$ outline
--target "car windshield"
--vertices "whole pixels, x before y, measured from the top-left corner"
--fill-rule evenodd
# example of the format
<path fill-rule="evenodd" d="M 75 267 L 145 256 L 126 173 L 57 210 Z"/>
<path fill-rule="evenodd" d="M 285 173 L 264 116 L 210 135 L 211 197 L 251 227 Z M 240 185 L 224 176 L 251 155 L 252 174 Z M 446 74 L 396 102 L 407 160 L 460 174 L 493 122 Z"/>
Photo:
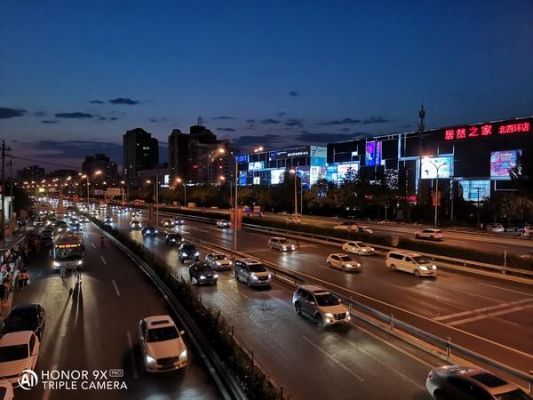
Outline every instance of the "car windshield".
<path fill-rule="evenodd" d="M 266 272 L 266 268 L 261 264 L 253 264 L 249 266 L 250 271 L 253 272 Z"/>
<path fill-rule="evenodd" d="M 211 271 L 212 270 L 210 266 L 208 264 L 204 263 L 198 265 L 198 270 L 201 272 Z"/>
<path fill-rule="evenodd" d="M 315 296 L 318 305 L 321 306 L 332 306 L 339 305 L 340 303 L 339 299 L 337 298 L 333 295 L 329 293 L 326 294 L 316 295 Z"/>
<path fill-rule="evenodd" d="M 340 261 L 347 262 L 352 261 L 352 259 L 348 256 L 340 256 L 338 257 L 342 260 Z"/>
<path fill-rule="evenodd" d="M 157 328 L 148 330 L 147 341 L 150 342 L 154 342 L 170 340 L 178 338 L 179 334 L 176 328 L 172 326 Z"/>
<path fill-rule="evenodd" d="M 430 260 L 427 258 L 423 256 L 412 257 L 418 264 L 425 264 L 430 263 Z"/>
<path fill-rule="evenodd" d="M 21 310 L 13 310 L 8 317 L 7 321 L 5 322 L 10 323 L 19 324 L 25 322 L 31 322 L 35 319 L 36 315 L 36 314 L 35 310 L 31 309 L 25 309 Z"/>
<path fill-rule="evenodd" d="M 170 239 L 178 239 L 181 237 L 177 234 L 169 234 L 168 237 Z"/>
<path fill-rule="evenodd" d="M 227 257 L 225 255 L 221 254 L 217 254 L 213 256 L 215 260 L 223 260 Z"/>
<path fill-rule="evenodd" d="M 192 252 L 196 251 L 196 247 L 192 245 L 186 245 L 182 247 L 182 249 L 183 251 Z"/>
<path fill-rule="evenodd" d="M 285 240 L 284 238 L 282 239 L 278 239 L 278 242 L 281 244 L 286 244 L 288 242 L 286 238 Z"/>
<path fill-rule="evenodd" d="M 0 362 L 7 362 L 24 359 L 28 357 L 28 346 L 25 344 L 19 344 L 21 345 L 8 346 L 0 347 Z"/>
<path fill-rule="evenodd" d="M 504 393 L 499 394 L 495 396 L 497 400 L 531 400 L 531 396 L 530 398 L 524 391 L 520 389 L 517 389 L 510 392 Z"/>

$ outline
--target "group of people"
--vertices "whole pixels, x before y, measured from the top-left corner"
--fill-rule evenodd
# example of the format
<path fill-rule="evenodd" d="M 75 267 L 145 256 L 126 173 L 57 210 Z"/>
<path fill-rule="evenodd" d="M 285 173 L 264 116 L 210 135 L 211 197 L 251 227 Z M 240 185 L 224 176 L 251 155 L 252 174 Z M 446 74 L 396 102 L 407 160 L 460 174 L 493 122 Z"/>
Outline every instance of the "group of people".
<path fill-rule="evenodd" d="M 30 277 L 27 266 L 29 255 L 29 248 L 23 245 L 21 245 L 6 252 L 0 266 L 0 275 L 1 279 L 0 292 L 0 302 L 1 306 L 5 306 L 9 297 L 9 293 L 15 288 L 21 290 L 28 285 L 30 281 Z"/>

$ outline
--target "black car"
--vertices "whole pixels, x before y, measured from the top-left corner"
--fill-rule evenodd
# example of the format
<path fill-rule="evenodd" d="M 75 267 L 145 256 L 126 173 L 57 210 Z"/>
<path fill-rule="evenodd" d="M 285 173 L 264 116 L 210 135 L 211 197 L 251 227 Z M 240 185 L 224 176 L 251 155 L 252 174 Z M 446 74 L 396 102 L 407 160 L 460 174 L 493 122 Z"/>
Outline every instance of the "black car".
<path fill-rule="evenodd" d="M 32 331 L 41 339 L 45 323 L 45 309 L 39 304 L 21 304 L 13 306 L 8 316 L 4 321 L 4 325 L 1 331 L 2 335 L 10 332 L 27 331 Z"/>
<path fill-rule="evenodd" d="M 217 274 L 210 265 L 205 262 L 194 262 L 189 268 L 189 274 L 191 282 L 192 283 L 196 282 L 197 285 L 206 284 L 216 284 L 218 279 L 218 275 Z"/>
<path fill-rule="evenodd" d="M 170 245 L 176 245 L 182 242 L 183 239 L 181 235 L 177 233 L 167 233 L 166 237 L 165 238 L 167 244 Z"/>
<path fill-rule="evenodd" d="M 66 231 L 68 228 L 68 224 L 64 221 L 57 221 L 55 224 L 55 229 L 57 233 L 60 233 Z"/>
<path fill-rule="evenodd" d="M 155 236 L 158 234 L 158 230 L 154 227 L 149 226 L 147 227 L 142 228 L 142 233 L 143 237 L 154 236 Z"/>
<path fill-rule="evenodd" d="M 186 261 L 199 261 L 199 252 L 195 245 L 194 245 L 190 243 L 183 243 L 179 245 L 178 253 L 178 257 L 181 263 L 183 263 Z"/>

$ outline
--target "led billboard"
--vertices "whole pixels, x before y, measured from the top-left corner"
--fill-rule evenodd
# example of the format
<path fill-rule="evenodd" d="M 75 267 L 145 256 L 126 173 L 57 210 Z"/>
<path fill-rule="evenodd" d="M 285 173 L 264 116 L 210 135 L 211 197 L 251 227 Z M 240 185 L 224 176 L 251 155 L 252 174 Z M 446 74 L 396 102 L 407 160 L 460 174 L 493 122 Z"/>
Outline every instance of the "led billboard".
<path fill-rule="evenodd" d="M 463 199 L 466 201 L 478 202 L 490 197 L 490 180 L 462 180 L 458 182 L 461 186 Z"/>
<path fill-rule="evenodd" d="M 490 174 L 491 178 L 510 179 L 509 173 L 511 169 L 515 168 L 521 152 L 520 150 L 511 150 L 507 151 L 501 151 L 491 152 L 490 161 Z"/>
<path fill-rule="evenodd" d="M 366 142 L 366 149 L 365 166 L 377 166 L 381 165 L 382 157 L 382 142 L 380 141 L 371 140 Z"/>
<path fill-rule="evenodd" d="M 284 175 L 286 171 L 285 169 L 274 169 L 272 170 L 271 171 L 271 177 L 270 182 L 272 185 L 279 184 L 283 183 L 284 179 Z"/>
<path fill-rule="evenodd" d="M 421 171 L 422 175 L 422 179 L 436 179 L 438 174 L 439 179 L 443 178 L 444 179 L 452 177 L 453 165 L 453 157 L 445 156 L 447 157 L 422 157 L 422 166 Z"/>
<path fill-rule="evenodd" d="M 249 171 L 252 171 L 264 169 L 264 162 L 262 161 L 259 161 L 255 162 L 250 162 L 248 168 Z"/>

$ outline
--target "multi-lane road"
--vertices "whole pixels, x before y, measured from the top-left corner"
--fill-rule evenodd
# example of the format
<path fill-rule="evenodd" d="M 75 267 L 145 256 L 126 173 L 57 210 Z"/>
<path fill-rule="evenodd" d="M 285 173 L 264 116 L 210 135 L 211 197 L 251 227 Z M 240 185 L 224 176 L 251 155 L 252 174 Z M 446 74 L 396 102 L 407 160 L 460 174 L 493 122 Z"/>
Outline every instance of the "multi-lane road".
<path fill-rule="evenodd" d="M 118 249 L 110 243 L 104 248 L 100 247 L 98 231 L 88 225 L 84 233 L 85 247 L 85 269 L 83 273 L 81 287 L 76 285 L 76 279 L 69 275 L 64 283 L 58 274 L 51 270 L 48 255 L 43 253 L 33 258 L 30 265 L 31 284 L 28 288 L 14 293 L 14 304 L 39 303 L 46 308 L 46 321 L 37 370 L 88 370 L 90 375 L 93 371 L 122 369 L 127 389 L 118 391 L 50 390 L 44 390 L 41 385 L 29 391 L 17 390 L 16 399 L 125 399 L 171 398 L 190 399 L 216 399 L 220 397 L 216 387 L 190 342 L 185 338 L 189 352 L 189 364 L 185 370 L 172 373 L 150 375 L 144 372 L 143 361 L 138 345 L 138 321 L 145 316 L 171 313 L 160 293 L 132 261 Z"/>
<path fill-rule="evenodd" d="M 349 275 L 326 267 L 325 258 L 330 252 L 339 251 L 337 247 L 302 242 L 295 253 L 280 253 L 270 250 L 266 244 L 268 236 L 244 230 L 239 232 L 239 250 L 259 259 L 271 262 L 287 270 L 298 271 L 334 290 L 363 301 L 368 304 L 444 337 L 451 336 L 452 340 L 524 371 L 531 369 L 533 345 L 529 339 L 533 334 L 533 291 L 527 286 L 490 279 L 440 271 L 437 280 L 417 279 L 413 276 L 389 271 L 385 266 L 383 257 L 363 257 L 363 274 Z M 341 398 L 351 391 L 344 390 L 344 384 L 358 391 L 364 386 L 371 394 L 380 389 L 380 398 L 391 398 L 394 389 L 401 387 L 406 399 L 423 396 L 421 390 L 428 367 L 439 362 L 425 355 L 357 323 L 331 330 L 322 330 L 312 324 L 297 317 L 290 302 L 290 292 L 286 286 L 275 283 L 271 291 L 255 291 L 237 284 L 230 273 L 222 273 L 217 287 L 197 288 L 205 302 L 215 308 L 219 308 L 232 324 L 275 380 L 297 397 L 320 393 L 327 385 L 329 394 L 331 378 L 343 387 L 336 395 Z M 187 268 L 178 263 L 175 249 L 167 247 L 162 237 L 143 239 L 139 231 L 130 231 L 128 224 L 129 217 L 115 215 L 115 226 L 152 249 L 176 268 L 175 273 L 187 277 Z M 187 220 L 181 231 L 190 240 L 207 240 L 215 245 L 231 248 L 233 241 L 232 231 L 217 228 L 213 225 Z M 325 370 L 323 379 L 312 375 L 320 360 L 330 367 Z M 378 384 L 373 380 L 385 374 L 391 376 L 390 382 L 396 382 L 389 387 L 388 383 Z M 386 362 L 393 354 L 399 365 Z M 405 385 L 398 386 L 397 379 Z M 340 381 L 344 376 L 349 382 Z"/>

